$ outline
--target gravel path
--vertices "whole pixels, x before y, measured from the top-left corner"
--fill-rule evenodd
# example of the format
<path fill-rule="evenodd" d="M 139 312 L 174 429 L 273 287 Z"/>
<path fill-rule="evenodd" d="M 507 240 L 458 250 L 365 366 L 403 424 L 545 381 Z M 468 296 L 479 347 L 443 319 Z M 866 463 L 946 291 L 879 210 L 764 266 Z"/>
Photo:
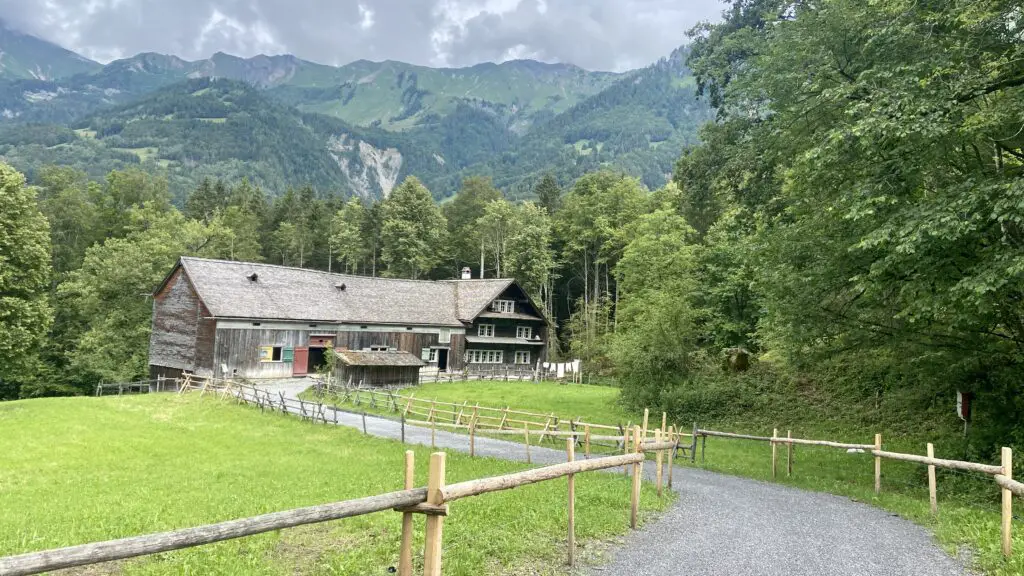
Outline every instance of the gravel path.
<path fill-rule="evenodd" d="M 678 501 L 671 509 L 626 538 L 627 544 L 612 551 L 610 563 L 588 569 L 593 574 L 672 576 L 965 576 L 969 574 L 961 565 L 942 551 L 925 529 L 878 508 L 837 496 L 676 466 L 673 475 Z M 478 455 L 525 461 L 525 445 L 477 436 L 475 449 Z M 365 428 L 370 435 L 400 439 L 401 423 L 368 415 Z M 437 430 L 436 446 L 468 453 L 468 436 Z M 563 451 L 534 447 L 529 450 L 533 462 L 547 464 L 565 462 Z M 430 445 L 431 429 L 405 425 L 405 443 Z M 293 398 L 311 384 L 307 381 L 290 381 L 265 387 Z M 338 424 L 362 429 L 363 416 L 337 411 Z M 653 479 L 653 463 L 647 463 L 644 474 Z"/>

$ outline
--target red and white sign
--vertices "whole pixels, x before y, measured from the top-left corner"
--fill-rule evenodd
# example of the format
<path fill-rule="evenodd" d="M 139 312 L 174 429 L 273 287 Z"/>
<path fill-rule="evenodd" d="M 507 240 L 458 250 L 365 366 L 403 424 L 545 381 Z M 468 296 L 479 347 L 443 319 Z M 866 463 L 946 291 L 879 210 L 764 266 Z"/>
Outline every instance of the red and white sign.
<path fill-rule="evenodd" d="M 971 400 L 974 393 L 966 392 L 961 392 L 957 391 L 957 414 L 963 421 L 968 422 L 970 421 L 971 409 Z"/>

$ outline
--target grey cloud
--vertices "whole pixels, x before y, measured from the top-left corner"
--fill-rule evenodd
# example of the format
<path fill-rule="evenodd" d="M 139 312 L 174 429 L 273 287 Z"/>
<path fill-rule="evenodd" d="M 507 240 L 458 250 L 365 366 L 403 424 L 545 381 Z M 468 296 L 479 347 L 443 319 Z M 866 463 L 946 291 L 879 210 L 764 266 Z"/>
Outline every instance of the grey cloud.
<path fill-rule="evenodd" d="M 573 63 L 589 69 L 624 69 L 646 65 L 685 42 L 685 30 L 701 19 L 716 18 L 722 7 L 718 0 L 415 0 L 88 0 L 0 0 L 0 16 L 16 27 L 102 61 L 146 51 L 169 53 L 189 59 L 204 58 L 219 50 L 241 56 L 286 52 L 321 63 L 342 64 L 358 59 L 391 59 L 426 65 L 464 65 L 522 57 Z"/>

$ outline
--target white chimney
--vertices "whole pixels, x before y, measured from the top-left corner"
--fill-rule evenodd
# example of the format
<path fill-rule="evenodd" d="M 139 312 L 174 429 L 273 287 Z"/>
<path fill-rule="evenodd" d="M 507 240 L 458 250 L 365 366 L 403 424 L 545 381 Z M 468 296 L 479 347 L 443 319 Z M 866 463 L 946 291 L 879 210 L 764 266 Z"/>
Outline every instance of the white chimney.
<path fill-rule="evenodd" d="M 471 278 L 471 269 L 468 267 L 463 267 L 461 273 L 461 279 L 466 280 L 472 279 Z"/>

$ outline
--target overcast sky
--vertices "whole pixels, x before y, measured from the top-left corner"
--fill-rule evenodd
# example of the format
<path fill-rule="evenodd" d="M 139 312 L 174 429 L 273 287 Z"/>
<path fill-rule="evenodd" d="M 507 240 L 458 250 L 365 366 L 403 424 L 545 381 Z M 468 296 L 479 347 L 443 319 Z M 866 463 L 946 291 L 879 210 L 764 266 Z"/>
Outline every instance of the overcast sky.
<path fill-rule="evenodd" d="M 720 0 L 0 0 L 0 16 L 16 28 L 39 36 L 102 62 L 149 51 L 173 54 L 189 59 L 201 59 L 219 50 L 237 55 L 291 53 L 311 61 L 339 65 L 358 59 L 381 60 L 389 59 L 433 66 L 465 66 L 482 62 L 524 58 L 571 63 L 593 70 L 625 70 L 647 65 L 685 42 L 685 31 L 698 21 L 718 18 L 723 6 Z"/>

